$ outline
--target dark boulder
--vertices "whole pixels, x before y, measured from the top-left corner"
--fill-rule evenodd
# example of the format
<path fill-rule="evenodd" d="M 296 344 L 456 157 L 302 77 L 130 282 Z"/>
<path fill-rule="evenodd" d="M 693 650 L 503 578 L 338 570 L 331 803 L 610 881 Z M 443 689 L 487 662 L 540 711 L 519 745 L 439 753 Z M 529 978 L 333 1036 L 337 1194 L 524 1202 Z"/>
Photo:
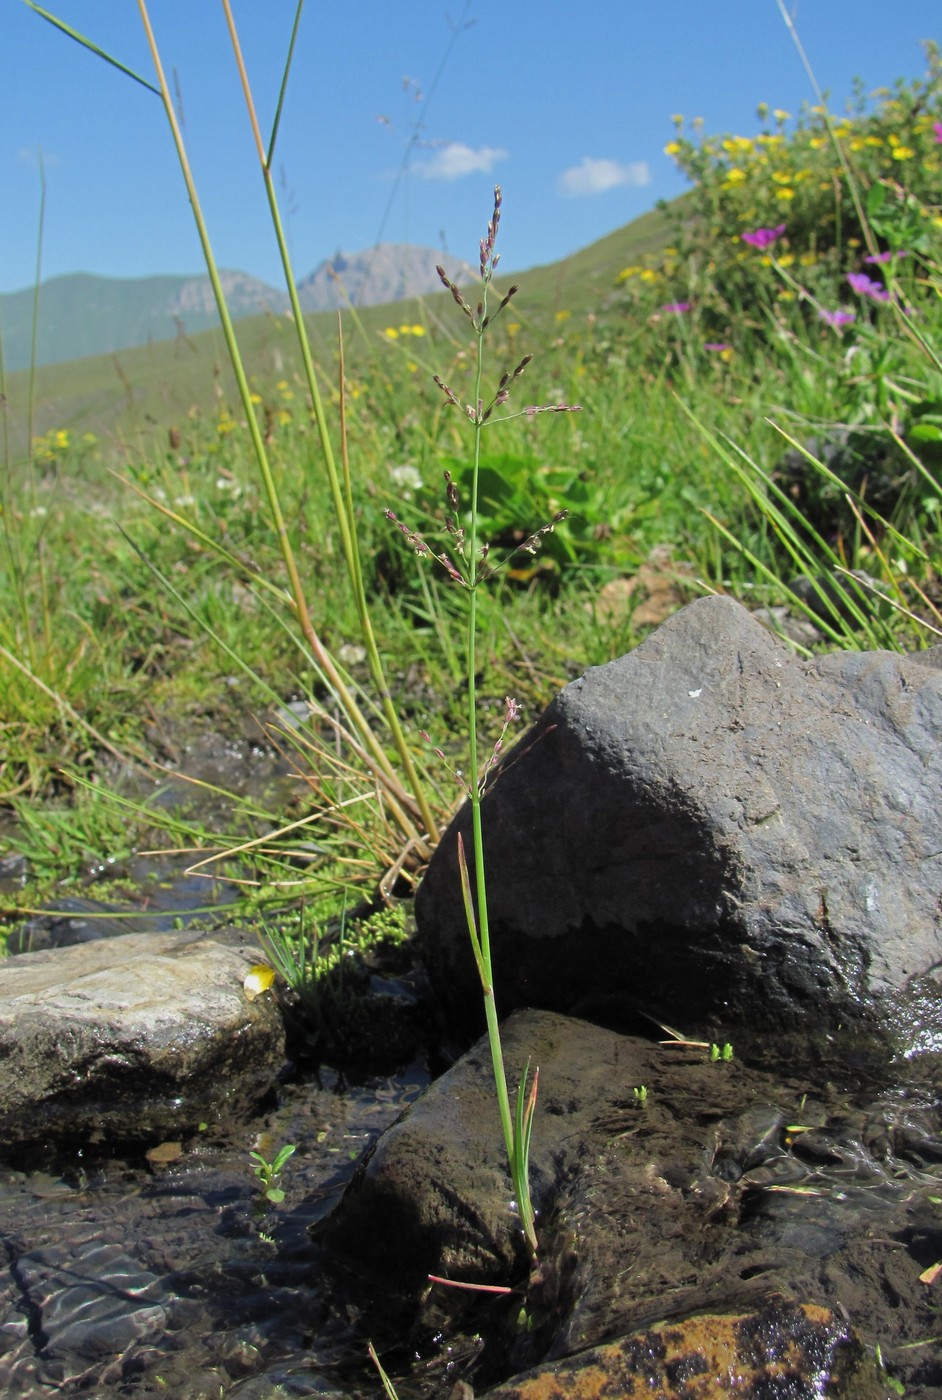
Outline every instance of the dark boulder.
<path fill-rule="evenodd" d="M 500 1011 L 523 1005 L 591 1013 L 599 1003 L 632 1005 L 674 1025 L 771 1052 L 874 1062 L 942 1047 L 939 965 L 942 960 L 942 680 L 938 650 L 911 657 L 882 652 L 797 657 L 731 599 L 707 596 L 682 609 L 633 652 L 568 685 L 494 772 L 483 805 L 491 933 Z M 470 849 L 470 809 L 464 806 L 443 838 L 415 900 L 419 934 L 428 970 L 450 1026 L 467 1036 L 479 1029 L 480 992 L 468 944 L 457 863 L 457 833 Z"/>

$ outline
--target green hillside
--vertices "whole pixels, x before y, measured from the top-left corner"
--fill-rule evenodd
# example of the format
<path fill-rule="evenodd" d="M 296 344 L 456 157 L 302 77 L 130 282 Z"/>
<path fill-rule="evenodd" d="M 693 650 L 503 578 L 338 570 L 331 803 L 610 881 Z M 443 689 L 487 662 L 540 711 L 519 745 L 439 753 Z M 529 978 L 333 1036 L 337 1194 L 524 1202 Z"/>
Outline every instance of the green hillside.
<path fill-rule="evenodd" d="M 209 285 L 206 277 L 164 275 L 137 279 L 113 278 L 77 273 L 49 279 L 40 286 L 35 363 L 42 366 L 201 332 L 218 323 L 208 292 Z M 32 288 L 0 296 L 0 314 L 5 362 L 9 370 L 27 369 L 31 361 L 34 292 Z M 286 299 L 256 280 L 239 273 L 222 273 L 233 317 L 257 313 L 260 307 L 281 304 Z"/>
<path fill-rule="evenodd" d="M 74 433 L 92 433 L 104 443 L 140 446 L 141 436 L 165 433 L 194 410 L 211 411 L 214 404 L 230 402 L 232 381 L 220 332 L 216 328 L 191 336 L 177 336 L 121 351 L 39 368 L 36 373 L 34 436 L 65 428 Z M 561 309 L 574 313 L 598 310 L 611 293 L 617 272 L 624 264 L 664 245 L 668 236 L 668 217 L 654 210 L 562 261 L 518 274 L 525 292 L 520 305 L 527 318 L 538 321 Z M 262 385 L 293 370 L 296 343 L 288 318 L 263 314 L 239 321 L 238 334 L 247 367 Z M 443 293 L 420 303 L 416 300 L 365 309 L 356 314 L 367 333 L 424 315 L 440 316 L 449 297 Z M 24 371 L 8 375 L 7 391 L 12 448 L 18 454 L 25 450 L 29 373 Z M 321 312 L 307 318 L 317 350 L 332 361 L 336 340 L 336 312 Z M 349 312 L 344 318 L 347 342 L 357 340 Z"/>

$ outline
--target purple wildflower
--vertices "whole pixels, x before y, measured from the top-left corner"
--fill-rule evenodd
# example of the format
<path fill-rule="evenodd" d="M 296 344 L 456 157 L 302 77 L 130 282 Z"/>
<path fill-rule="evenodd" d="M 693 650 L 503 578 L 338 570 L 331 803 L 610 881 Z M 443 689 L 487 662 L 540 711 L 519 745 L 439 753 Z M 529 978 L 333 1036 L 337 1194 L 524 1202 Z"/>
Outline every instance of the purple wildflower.
<path fill-rule="evenodd" d="M 933 123 L 933 128 L 934 138 L 936 142 L 942 144 L 942 122 L 937 121 Z"/>
<path fill-rule="evenodd" d="M 662 305 L 661 310 L 664 312 L 681 314 L 691 310 L 691 303 L 687 302 L 673 302 Z"/>
<path fill-rule="evenodd" d="M 851 324 L 856 321 L 856 313 L 842 309 L 829 310 L 821 307 L 818 313 L 820 319 L 833 328 L 838 329 L 846 325 Z"/>
<path fill-rule="evenodd" d="M 889 294 L 882 283 L 874 280 L 864 273 L 849 273 L 847 277 L 847 282 L 855 293 L 862 296 L 868 296 L 875 300 L 884 302 L 889 300 Z"/>
<path fill-rule="evenodd" d="M 760 250 L 764 251 L 773 246 L 776 241 L 784 234 L 786 227 L 785 222 L 772 228 L 763 227 L 751 232 L 742 233 L 741 237 L 743 242 Z"/>
<path fill-rule="evenodd" d="M 907 250 L 898 250 L 894 253 L 888 249 L 882 252 L 874 255 L 869 255 L 863 259 L 864 263 L 868 265 L 882 265 L 891 262 L 894 257 L 902 258 L 908 255 Z"/>
<path fill-rule="evenodd" d="M 705 342 L 704 347 L 705 351 L 721 353 L 729 350 L 732 348 L 730 344 L 722 342 Z"/>

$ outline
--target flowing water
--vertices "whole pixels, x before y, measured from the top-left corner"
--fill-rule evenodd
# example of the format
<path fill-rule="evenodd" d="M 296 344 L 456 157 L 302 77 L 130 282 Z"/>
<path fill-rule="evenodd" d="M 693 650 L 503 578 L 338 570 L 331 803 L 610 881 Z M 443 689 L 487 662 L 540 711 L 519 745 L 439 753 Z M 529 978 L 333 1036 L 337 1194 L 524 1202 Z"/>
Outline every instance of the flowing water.
<path fill-rule="evenodd" d="M 35 1148 L 30 1156 L 0 1159 L 0 1396 L 172 1397 L 183 1400 L 380 1393 L 365 1350 L 383 1309 L 368 1280 L 327 1270 L 309 1231 L 331 1211 L 364 1151 L 429 1081 L 428 1061 L 422 1057 L 393 1075 L 296 1068 L 252 1120 L 131 1152 L 85 1144 L 70 1151 Z M 864 1324 L 915 1400 L 942 1393 L 942 1348 L 934 1265 L 942 1262 L 942 1140 L 938 1084 L 873 1096 L 827 1091 L 827 1107 L 814 1122 L 795 1123 L 795 1084 L 786 1073 L 759 1107 L 715 1102 L 715 1127 L 703 1133 L 711 1240 L 696 1247 L 728 1260 L 729 1294 L 786 1265 L 790 1282 L 807 1296 L 825 1296 Z M 668 1300 L 676 1286 L 690 1287 L 691 1249 L 665 1189 L 652 1203 L 630 1246 L 629 1286 Z M 224 914 L 232 888 L 186 875 L 184 858 L 135 858 L 125 871 L 145 893 L 150 927 L 165 927 L 212 903 Z M 445 1396 L 458 1378 L 475 1380 L 479 1337 L 468 1331 L 459 1336 L 424 1335 L 419 1366 L 411 1334 L 391 1349 L 402 1396 Z M 22 950 L 141 929 L 138 913 L 96 895 L 94 882 L 24 926 L 18 945 Z M 189 771 L 217 785 L 259 792 L 290 777 L 272 753 L 204 738 L 190 750 Z M 696 1122 L 722 1071 L 701 1066 L 669 1088 L 680 1120 Z M 285 1143 L 297 1146 L 283 1172 L 284 1202 L 274 1206 L 261 1198 L 250 1152 L 271 1160 Z M 651 1142 L 646 1148 L 668 1186 L 672 1183 L 671 1142 Z M 613 1161 L 621 1137 L 641 1131 L 635 1104 L 627 1104 L 625 1122 L 612 1124 Z M 617 1203 L 618 1171 L 602 1184 L 613 1211 Z M 0 872 L 12 888 L 23 874 L 13 859 Z M 639 1200 L 634 1182 L 624 1177 L 625 1199 Z M 163 786 L 160 801 L 176 802 L 179 791 Z M 666 1072 L 650 1092 L 668 1093 Z"/>

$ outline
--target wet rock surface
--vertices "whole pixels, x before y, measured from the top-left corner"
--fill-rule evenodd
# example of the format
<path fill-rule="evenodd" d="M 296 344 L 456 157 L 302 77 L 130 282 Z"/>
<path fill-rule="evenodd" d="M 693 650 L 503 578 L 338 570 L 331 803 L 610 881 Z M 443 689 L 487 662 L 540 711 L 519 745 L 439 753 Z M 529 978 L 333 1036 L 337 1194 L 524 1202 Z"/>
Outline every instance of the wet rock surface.
<path fill-rule="evenodd" d="M 820 1088 L 709 1057 L 709 1046 L 658 1045 L 550 1013 L 525 1011 L 505 1022 L 504 1046 L 513 1079 L 528 1060 L 540 1066 L 540 1101 L 531 1148 L 541 1247 L 537 1268 L 530 1272 L 509 1206 L 509 1191 L 486 1044 L 480 1044 L 428 1090 L 376 1144 L 320 1236 L 382 1298 L 421 1297 L 411 1317 L 400 1309 L 395 1324 L 416 1346 L 442 1328 L 489 1333 L 493 1344 L 468 1370 L 475 1385 L 553 1362 L 526 1394 L 551 1396 L 558 1363 L 614 1337 L 633 1337 L 664 1321 L 680 1324 L 702 1313 L 756 1317 L 769 1307 L 816 1305 L 841 1323 L 834 1337 L 851 1338 L 856 1358 L 880 1345 L 891 1365 L 906 1357 L 916 1384 L 942 1384 L 934 1292 L 919 1276 L 942 1254 L 938 1099 L 931 1087 L 872 1101 L 853 1102 L 829 1085 Z M 467 1282 L 517 1285 L 511 1298 L 469 1302 L 467 1293 L 439 1287 L 416 1292 L 421 1272 Z M 807 1370 L 800 1389 L 755 1389 L 754 1394 L 821 1395 Z M 875 1385 L 872 1367 L 857 1372 Z"/>
<path fill-rule="evenodd" d="M 771 1043 L 794 1058 L 870 1065 L 942 1047 L 942 998 L 936 971 L 942 957 L 942 805 L 942 676 L 935 651 L 911 659 L 888 653 L 843 653 L 800 660 L 734 601 L 710 596 L 686 606 L 632 653 L 569 684 L 496 769 L 483 807 L 491 935 L 503 1008 L 533 1004 L 567 1012 L 581 1000 L 617 996 L 669 1021 L 682 1006 L 685 1020 L 717 1038 L 734 1037 L 756 1054 Z M 478 1030 L 476 973 L 468 944 L 457 861 L 457 833 L 469 841 L 470 812 L 465 807 L 444 836 L 416 897 L 416 916 L 430 975 L 451 1027 Z"/>
<path fill-rule="evenodd" d="M 195 1130 L 200 1121 L 251 1109 L 270 1090 L 285 1061 L 284 1024 L 273 997 L 248 1000 L 242 986 L 249 967 L 260 959 L 252 936 L 236 936 L 232 944 L 191 934 L 135 934 L 18 956 L 0 963 L 0 1125 L 5 1143 L 94 1137 L 125 1141 Z"/>
<path fill-rule="evenodd" d="M 702 1400 L 731 1393 L 746 1400 L 810 1400 L 821 1395 L 852 1396 L 857 1400 L 880 1400 L 885 1391 L 876 1366 L 841 1314 L 813 1306 L 784 1303 L 743 1315 L 704 1315 L 679 1323 L 662 1323 L 611 1344 L 592 1349 L 566 1361 L 533 1370 L 487 1392 L 490 1400 L 598 1400 L 615 1395 L 633 1400 L 659 1395 L 682 1400 Z"/>

